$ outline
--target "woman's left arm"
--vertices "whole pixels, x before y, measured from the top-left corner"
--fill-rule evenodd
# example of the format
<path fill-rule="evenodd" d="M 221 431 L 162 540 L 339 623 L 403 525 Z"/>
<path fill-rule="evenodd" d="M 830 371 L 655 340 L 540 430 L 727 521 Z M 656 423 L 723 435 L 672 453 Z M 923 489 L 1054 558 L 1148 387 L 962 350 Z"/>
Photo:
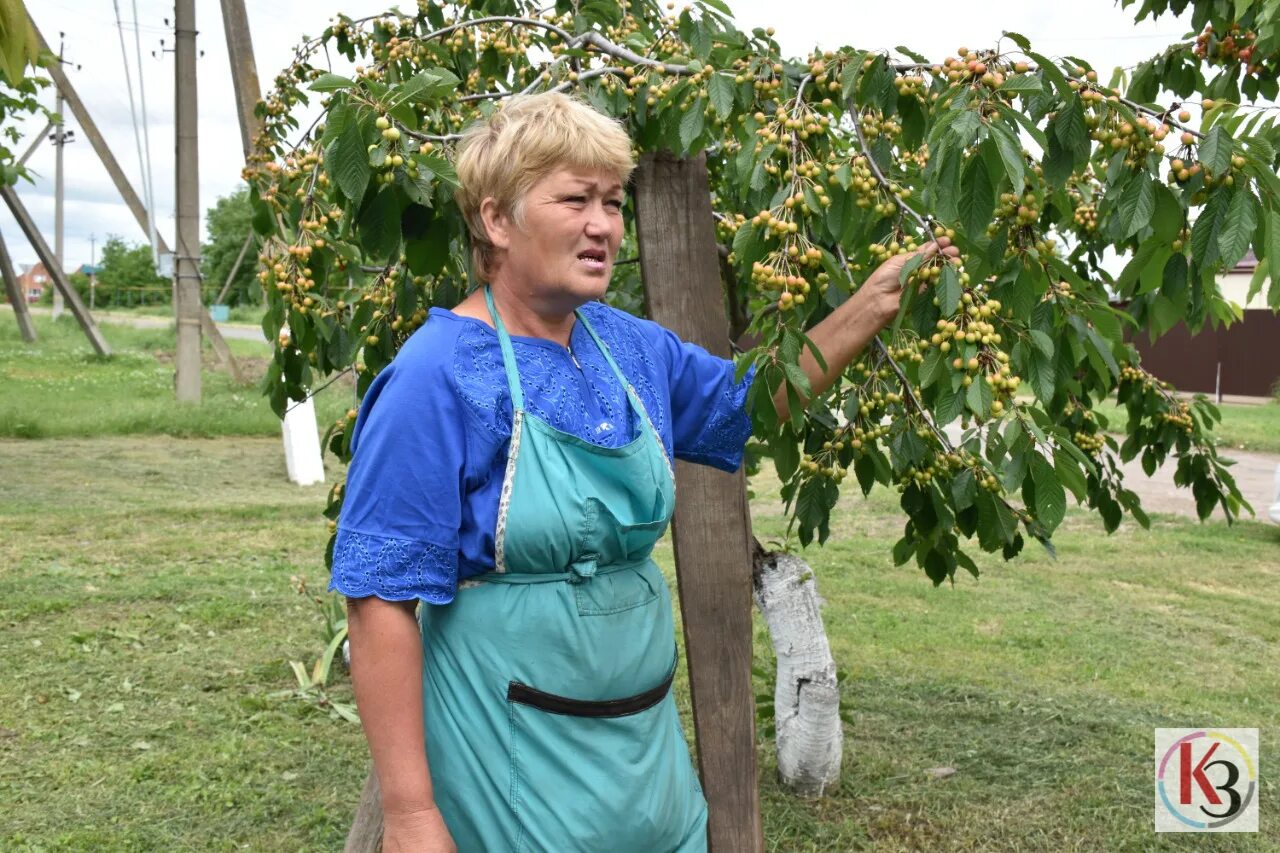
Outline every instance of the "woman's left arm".
<path fill-rule="evenodd" d="M 807 332 L 809 339 L 822 354 L 827 366 L 824 371 L 807 347 L 802 350 L 799 365 L 809 379 L 812 397 L 821 394 L 832 385 L 854 359 L 897 314 L 902 291 L 899 276 L 904 265 L 916 254 L 923 254 L 926 259 L 938 253 L 939 244 L 948 259 L 959 257 L 959 250 L 945 237 L 939 237 L 936 244 L 932 241 L 915 252 L 897 255 L 885 261 L 873 271 L 862 287 L 827 317 Z M 791 419 L 785 384 L 774 395 L 773 402 L 780 422 Z"/>

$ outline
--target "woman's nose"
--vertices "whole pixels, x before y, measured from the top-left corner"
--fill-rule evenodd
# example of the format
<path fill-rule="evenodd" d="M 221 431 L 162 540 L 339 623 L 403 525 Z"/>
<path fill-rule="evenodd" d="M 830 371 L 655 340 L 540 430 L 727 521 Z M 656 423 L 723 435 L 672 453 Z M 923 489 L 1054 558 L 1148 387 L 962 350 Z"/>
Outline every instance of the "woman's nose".
<path fill-rule="evenodd" d="M 585 232 L 590 236 L 605 236 L 612 230 L 613 223 L 603 201 L 590 204 L 585 226 Z"/>

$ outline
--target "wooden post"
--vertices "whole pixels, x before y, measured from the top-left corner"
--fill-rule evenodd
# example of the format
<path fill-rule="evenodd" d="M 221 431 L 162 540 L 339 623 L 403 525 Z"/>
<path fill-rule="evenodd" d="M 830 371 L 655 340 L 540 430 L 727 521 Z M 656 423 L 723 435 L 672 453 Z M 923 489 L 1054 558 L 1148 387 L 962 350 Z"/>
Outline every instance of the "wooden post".
<path fill-rule="evenodd" d="M 115 186 L 139 225 L 145 233 L 152 234 L 152 225 L 146 209 L 109 147 L 83 102 L 59 64 L 55 63 L 46 69 L 70 111 L 74 116 Z M 208 315 L 207 309 L 201 306 L 201 326 L 203 333 L 209 340 L 219 361 L 226 366 L 238 382 L 241 377 L 240 370 L 225 341 Z M 48 46 L 32 18 L 27 15 L 42 50 L 47 50 Z M 162 236 L 156 233 L 156 249 L 163 254 L 170 251 Z"/>
<path fill-rule="evenodd" d="M 26 162 L 39 147 L 46 137 L 56 126 L 56 122 L 50 121 L 40 133 L 36 135 L 28 148 L 17 161 L 17 166 L 23 166 Z"/>
<path fill-rule="evenodd" d="M 254 108 L 262 96 L 256 68 L 248 19 L 243 0 L 222 0 L 221 5 L 228 51 L 232 74 L 244 154 L 246 161 L 252 152 L 254 137 L 260 132 L 261 122 L 254 114 Z"/>
<path fill-rule="evenodd" d="M 703 466 L 678 463 L 673 539 L 694 714 L 699 768 L 710 811 L 708 833 L 710 849 L 719 853 L 751 853 L 764 850 L 755 754 L 755 706 L 751 678 L 752 652 L 751 539 L 744 472 L 728 474 Z M 636 176 L 637 232 L 648 316 L 683 338 L 723 357 L 730 357 L 729 328 L 723 299 L 705 156 L 683 160 L 645 153 Z"/>
<path fill-rule="evenodd" d="M 53 254 L 12 187 L 0 185 L 0 194 L 33 248 L 49 273 L 54 284 L 62 294 L 79 324 L 97 353 L 104 356 L 111 356 L 111 350 L 76 291 L 71 286 L 62 270 L 57 265 Z"/>
<path fill-rule="evenodd" d="M 376 773 L 371 765 L 364 784 L 357 810 L 344 847 L 344 853 L 380 853 L 384 830 L 384 822 L 380 796 L 380 789 Z"/>
<path fill-rule="evenodd" d="M 14 312 L 23 340 L 28 343 L 36 342 L 37 336 L 26 299 L 26 295 L 18 283 L 7 247 L 1 235 L 0 237 L 0 274 L 3 278 L 7 295 Z"/>

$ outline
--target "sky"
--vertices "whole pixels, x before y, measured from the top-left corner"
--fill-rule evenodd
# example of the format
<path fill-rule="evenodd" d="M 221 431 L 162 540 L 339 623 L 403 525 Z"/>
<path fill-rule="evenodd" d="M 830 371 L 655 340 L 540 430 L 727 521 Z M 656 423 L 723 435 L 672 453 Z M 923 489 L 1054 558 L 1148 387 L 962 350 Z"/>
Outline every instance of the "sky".
<path fill-rule="evenodd" d="M 1101 71 L 1136 64 L 1187 33 L 1186 17 L 1134 23 L 1131 12 L 1104 0 L 1080 0 L 1070 3 L 1029 0 L 1014 4 L 961 4 L 939 0 L 915 0 L 908 7 L 851 0 L 728 0 L 741 28 L 773 26 L 784 54 L 791 56 L 850 44 L 862 49 L 906 46 L 937 61 L 963 47 L 993 46 L 1004 29 L 1028 36 L 1038 53 L 1081 56 Z M 134 33 L 140 38 L 157 228 L 171 246 L 174 241 L 174 72 L 172 49 L 173 5 L 165 0 L 25 0 L 46 41 L 56 51 L 63 32 L 70 79 L 134 187 L 141 193 L 142 179 L 115 8 L 119 9 L 135 100 L 140 93 Z M 220 6 L 215 0 L 196 0 L 198 47 L 205 53 L 198 62 L 200 183 L 200 207 L 203 212 L 239 185 L 242 153 Z M 134 244 L 148 239 L 124 205 L 72 116 L 67 128 L 76 131 L 76 140 L 65 147 L 64 266 L 70 270 L 90 261 L 110 234 Z M 260 81 L 265 87 L 290 60 L 302 35 L 318 35 L 337 11 L 356 18 L 388 9 L 389 0 L 349 0 L 341 4 L 318 0 L 245 0 Z M 36 176 L 35 184 L 20 183 L 17 191 L 50 245 L 54 245 L 54 147 L 45 141 L 27 163 Z M 16 263 L 29 264 L 37 259 L 6 209 L 0 211 L 0 230 Z M 31 121 L 23 126 L 22 152 L 44 124 Z M 53 108 L 52 86 L 42 97 Z"/>

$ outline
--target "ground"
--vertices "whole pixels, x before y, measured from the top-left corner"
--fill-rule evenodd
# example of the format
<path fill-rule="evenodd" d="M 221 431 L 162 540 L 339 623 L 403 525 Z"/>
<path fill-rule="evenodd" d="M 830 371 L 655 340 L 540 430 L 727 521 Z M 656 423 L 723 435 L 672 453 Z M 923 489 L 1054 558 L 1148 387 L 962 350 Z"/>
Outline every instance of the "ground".
<path fill-rule="evenodd" d="M 331 713 L 316 694 L 300 696 L 289 661 L 313 664 L 322 647 L 324 617 L 310 596 L 324 587 L 324 486 L 300 488 L 287 483 L 277 427 L 260 433 L 254 410 L 229 403 L 256 391 L 206 384 L 232 411 L 202 433 L 149 397 L 126 399 L 114 386 L 160 381 L 152 360 L 131 356 L 106 363 L 61 349 L 49 332 L 45 357 L 20 349 L 0 322 L 0 426 L 22 418 L 53 438 L 0 440 L 0 649 L 9 671 L 0 684 L 0 850 L 330 850 L 340 848 L 368 766 L 361 730 Z M 1280 733 L 1280 527 L 1252 520 L 1232 526 L 1157 514 L 1150 532 L 1128 523 L 1107 537 L 1096 519 L 1074 509 L 1057 535 L 1057 560 L 1032 546 L 1014 563 L 982 559 L 982 577 L 933 588 L 917 568 L 894 568 L 888 552 L 903 523 L 891 494 L 843 498 L 828 547 L 809 549 L 849 717 L 842 778 L 828 797 L 801 801 L 779 788 L 769 739 L 758 738 L 766 843 L 770 851 L 927 850 L 1280 850 L 1274 806 L 1280 793 L 1269 749 Z M 1155 726 L 1258 726 L 1262 742 L 1261 830 L 1258 835 L 1156 836 L 1152 830 L 1152 739 Z M 763 474 L 751 483 L 754 532 L 768 545 L 785 534 L 775 480 Z M 755 620 L 755 666 L 767 674 L 774 664 L 762 620 Z M 349 679 L 338 669 L 327 686 L 329 699 L 350 700 Z M 674 581 L 670 544 L 663 540 L 656 557 Z M 676 692 L 688 720 L 687 681 L 682 670 Z M 950 778 L 933 779 L 930 769 L 955 768 Z"/>

